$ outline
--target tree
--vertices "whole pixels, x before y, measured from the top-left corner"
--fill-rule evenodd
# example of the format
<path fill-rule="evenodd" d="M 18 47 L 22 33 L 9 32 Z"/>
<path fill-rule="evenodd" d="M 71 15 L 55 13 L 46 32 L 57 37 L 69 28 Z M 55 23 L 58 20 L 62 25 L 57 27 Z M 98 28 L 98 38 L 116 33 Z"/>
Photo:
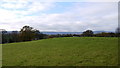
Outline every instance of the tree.
<path fill-rule="evenodd" d="M 83 36 L 92 37 L 93 35 L 93 31 L 91 30 L 87 30 L 83 32 L 81 36 Z"/>
<path fill-rule="evenodd" d="M 20 34 L 21 41 L 29 41 L 33 40 L 35 36 L 34 31 L 35 30 L 31 27 L 29 26 L 25 26 L 21 29 Z"/>
<path fill-rule="evenodd" d="M 103 32 L 101 33 L 95 34 L 95 36 L 100 37 L 109 37 L 110 36 L 109 33 Z"/>
<path fill-rule="evenodd" d="M 18 31 L 12 31 L 12 33 L 10 34 L 12 38 L 13 43 L 14 42 L 18 42 L 19 40 L 19 36 Z"/>
<path fill-rule="evenodd" d="M 2 34 L 7 34 L 7 31 L 5 29 L 1 29 L 0 31 L 2 31 Z"/>
<path fill-rule="evenodd" d="M 33 40 L 36 40 L 43 39 L 43 35 L 40 31 L 35 29 L 34 32 L 35 39 Z"/>
<path fill-rule="evenodd" d="M 9 38 L 6 30 L 5 29 L 1 29 L 2 37 L 2 43 L 8 43 L 9 42 Z"/>

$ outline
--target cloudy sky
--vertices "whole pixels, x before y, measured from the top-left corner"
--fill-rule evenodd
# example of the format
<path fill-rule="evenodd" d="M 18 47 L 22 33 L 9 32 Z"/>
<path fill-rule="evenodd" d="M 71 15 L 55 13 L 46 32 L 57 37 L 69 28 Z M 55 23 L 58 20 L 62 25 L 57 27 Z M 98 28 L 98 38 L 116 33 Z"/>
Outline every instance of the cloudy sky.
<path fill-rule="evenodd" d="M 16 30 L 17 30 L 19 31 L 23 26 L 27 25 L 35 28 L 40 30 L 41 31 L 48 31 L 65 32 L 81 32 L 85 30 L 90 29 L 96 31 L 115 31 L 118 25 L 118 2 L 108 2 L 108 0 L 104 0 L 105 2 L 97 2 L 93 0 L 85 0 L 80 2 L 74 1 L 68 2 L 70 1 L 65 1 L 57 2 L 52 0 L 50 1 L 42 1 L 42 2 L 39 0 L 0 0 L 0 29 L 5 29 L 9 31 Z M 113 0 L 109 0 L 109 1 L 111 1 Z"/>

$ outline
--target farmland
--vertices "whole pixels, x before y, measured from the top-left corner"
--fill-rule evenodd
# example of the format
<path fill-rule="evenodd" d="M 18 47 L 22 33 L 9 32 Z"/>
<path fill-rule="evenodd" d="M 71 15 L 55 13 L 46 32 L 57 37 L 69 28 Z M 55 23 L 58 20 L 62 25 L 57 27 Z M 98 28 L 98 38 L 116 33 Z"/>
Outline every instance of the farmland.
<path fill-rule="evenodd" d="M 34 41 L 22 42 L 16 43 L 12 43 L 4 44 L 2 45 L 3 51 L 2 61 L 3 66 L 116 66 L 118 63 L 118 38 L 112 37 L 66 37 L 62 38 L 53 38 L 40 40 Z"/>

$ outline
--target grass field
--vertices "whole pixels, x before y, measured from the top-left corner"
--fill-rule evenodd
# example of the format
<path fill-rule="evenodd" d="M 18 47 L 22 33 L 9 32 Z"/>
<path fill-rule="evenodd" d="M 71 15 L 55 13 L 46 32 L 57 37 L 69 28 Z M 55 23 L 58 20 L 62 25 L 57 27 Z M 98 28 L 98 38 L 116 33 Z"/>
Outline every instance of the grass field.
<path fill-rule="evenodd" d="M 55 38 L 40 40 L 36 41 L 24 42 L 17 43 L 3 44 L 3 66 L 116 66 L 118 63 L 118 38 L 113 38 L 109 37 L 105 38 L 106 37 L 67 37 L 65 38 Z"/>

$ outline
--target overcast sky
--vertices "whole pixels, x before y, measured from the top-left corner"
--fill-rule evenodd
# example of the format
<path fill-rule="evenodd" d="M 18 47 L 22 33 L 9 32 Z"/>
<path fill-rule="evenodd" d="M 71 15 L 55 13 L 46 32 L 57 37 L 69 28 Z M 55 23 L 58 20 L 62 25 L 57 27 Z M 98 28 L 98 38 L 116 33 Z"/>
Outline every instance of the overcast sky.
<path fill-rule="evenodd" d="M 104 0 L 105 2 L 95 2 L 95 0 L 86 0 L 79 2 L 70 1 L 72 2 L 58 2 L 54 1 L 50 2 L 42 2 L 39 0 L 0 0 L 0 29 L 5 29 L 9 31 L 16 30 L 20 31 L 19 30 L 24 26 L 27 25 L 35 28 L 40 30 L 41 31 L 48 31 L 65 32 L 81 32 L 85 30 L 90 29 L 96 31 L 115 31 L 118 25 L 118 2 L 108 2 L 108 0 Z M 111 1 L 113 0 L 109 0 L 109 1 Z M 92 1 L 94 2 L 90 2 L 91 1 Z"/>

